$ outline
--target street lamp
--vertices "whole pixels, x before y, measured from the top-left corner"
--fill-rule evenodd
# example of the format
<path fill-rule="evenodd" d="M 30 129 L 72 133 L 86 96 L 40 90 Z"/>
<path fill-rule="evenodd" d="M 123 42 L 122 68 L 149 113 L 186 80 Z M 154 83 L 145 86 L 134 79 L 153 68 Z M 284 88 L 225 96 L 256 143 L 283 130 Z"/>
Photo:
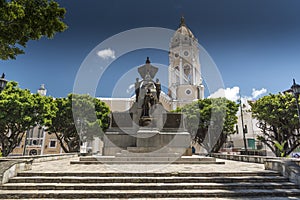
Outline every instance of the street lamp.
<path fill-rule="evenodd" d="M 3 73 L 0 79 L 0 92 L 2 92 L 2 91 L 5 87 L 8 81 L 5 79 L 5 74 Z"/>
<path fill-rule="evenodd" d="M 239 103 L 240 103 L 241 119 L 242 127 L 243 139 L 245 151 L 246 154 L 248 154 L 247 144 L 246 140 L 246 136 L 245 135 L 247 131 L 246 127 L 247 129 L 247 127 L 248 126 L 244 125 L 243 112 L 241 94 L 240 96 Z"/>
<path fill-rule="evenodd" d="M 294 95 L 296 100 L 296 104 L 298 113 L 299 123 L 300 125 L 300 111 L 299 104 L 298 100 L 300 92 L 300 86 L 298 83 L 297 85 L 294 78 L 293 80 L 293 86 L 292 84 L 291 89 Z"/>

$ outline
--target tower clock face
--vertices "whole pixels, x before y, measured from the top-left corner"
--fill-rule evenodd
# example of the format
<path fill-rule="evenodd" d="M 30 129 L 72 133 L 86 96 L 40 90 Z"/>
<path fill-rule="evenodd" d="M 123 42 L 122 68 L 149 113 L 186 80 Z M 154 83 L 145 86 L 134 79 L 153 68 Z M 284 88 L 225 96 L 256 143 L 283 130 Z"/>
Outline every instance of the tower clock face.
<path fill-rule="evenodd" d="M 184 56 L 188 56 L 189 54 L 189 52 L 188 51 L 184 51 Z"/>

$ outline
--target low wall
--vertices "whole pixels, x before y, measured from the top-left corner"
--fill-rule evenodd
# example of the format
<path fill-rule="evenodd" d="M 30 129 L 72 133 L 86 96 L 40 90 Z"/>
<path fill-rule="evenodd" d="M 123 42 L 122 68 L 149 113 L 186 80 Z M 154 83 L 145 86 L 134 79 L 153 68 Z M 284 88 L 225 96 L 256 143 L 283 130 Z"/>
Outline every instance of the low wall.
<path fill-rule="evenodd" d="M 2 159 L 7 160 L 21 160 L 32 159 L 33 161 L 33 163 L 49 161 L 54 160 L 64 159 L 73 157 L 77 157 L 78 155 L 78 153 L 65 153 L 63 154 L 56 154 L 42 155 L 24 156 L 13 156 L 4 158 L 0 158 L 0 162 Z"/>
<path fill-rule="evenodd" d="M 277 159 L 276 157 L 257 156 L 249 155 L 240 155 L 226 154 L 214 153 L 209 154 L 213 157 L 222 159 L 233 160 L 237 161 L 246 162 L 259 163 L 264 164 L 266 160 L 273 159 Z M 279 159 L 281 158 L 277 158 Z"/>
<path fill-rule="evenodd" d="M 279 172 L 279 173 L 285 177 L 289 178 L 290 181 L 297 184 L 300 188 L 300 160 L 290 159 L 284 159 L 280 160 L 276 159 L 269 159 L 271 160 L 266 160 L 265 164 L 264 162 L 265 168 L 266 170 L 270 170 Z"/>
<path fill-rule="evenodd" d="M 22 171 L 31 170 L 32 168 L 32 163 L 49 161 L 54 160 L 64 159 L 73 157 L 77 157 L 77 153 L 75 154 L 58 154 L 54 155 L 30 156 L 14 157 L 10 157 L 0 158 L 0 184 L 3 184 L 9 181 L 9 179 L 17 175 L 17 173 Z"/>
<path fill-rule="evenodd" d="M 1 159 L 0 162 L 0 184 L 4 184 L 4 183 L 8 182 L 9 179 L 17 175 L 17 173 L 21 171 L 30 170 L 32 167 L 32 160 L 7 160 Z"/>
<path fill-rule="evenodd" d="M 273 157 L 259 156 L 239 155 L 222 154 L 218 153 L 212 153 L 211 156 L 217 158 L 223 159 L 232 160 L 243 162 L 250 162 L 264 164 L 265 168 L 265 170 L 270 170 L 279 172 L 282 175 L 287 178 L 292 182 L 297 184 L 300 188 L 300 159 L 292 158 L 285 158 Z"/>

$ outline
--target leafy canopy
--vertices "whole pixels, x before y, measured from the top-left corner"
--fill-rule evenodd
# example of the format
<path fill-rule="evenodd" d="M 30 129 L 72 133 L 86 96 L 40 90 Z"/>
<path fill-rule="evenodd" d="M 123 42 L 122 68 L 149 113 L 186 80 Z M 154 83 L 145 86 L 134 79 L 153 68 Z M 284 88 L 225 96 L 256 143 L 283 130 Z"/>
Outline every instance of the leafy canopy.
<path fill-rule="evenodd" d="M 2 147 L 2 152 L 3 156 L 7 156 L 16 146 L 18 146 L 26 131 L 33 127 L 38 126 L 51 126 L 52 122 L 52 117 L 54 117 L 57 110 L 52 98 L 48 97 L 41 96 L 38 94 L 31 94 L 29 90 L 19 88 L 17 82 L 9 82 L 5 88 L 0 94 L 0 140 Z"/>
<path fill-rule="evenodd" d="M 57 105 L 58 111 L 51 127 L 49 127 L 49 132 L 54 133 L 60 142 L 64 151 L 67 152 L 78 152 L 80 148 L 80 141 L 92 141 L 94 136 L 101 137 L 103 136 L 103 132 L 108 128 L 109 124 L 109 114 L 110 112 L 108 106 L 103 102 L 99 100 L 88 95 L 69 94 L 67 98 L 59 98 L 55 100 Z"/>
<path fill-rule="evenodd" d="M 262 135 L 258 136 L 258 139 L 268 146 L 276 156 L 280 157 L 284 157 L 288 155 L 300 145 L 299 134 L 299 124 L 298 117 L 297 113 L 296 100 L 292 94 L 286 93 L 288 94 L 272 94 L 263 97 L 251 104 L 253 116 L 260 122 L 256 125 L 262 130 Z"/>
<path fill-rule="evenodd" d="M 62 21 L 66 12 L 64 8 L 59 7 L 59 4 L 52 0 L 10 0 L 12 1 L 4 0 L 0 0 L 0 59 L 4 60 L 11 59 L 15 59 L 17 55 L 25 53 L 23 49 L 26 45 L 29 40 L 37 40 L 44 36 L 48 38 L 52 38 L 56 32 L 62 32 L 67 28 L 66 24 Z"/>
<path fill-rule="evenodd" d="M 226 141 L 227 135 L 235 133 L 234 126 L 237 122 L 236 114 L 238 109 L 238 105 L 234 102 L 226 99 L 227 98 L 211 98 L 209 99 L 201 99 L 176 110 L 178 112 L 183 112 L 186 116 L 186 126 L 192 137 L 194 141 L 200 144 L 206 148 L 210 152 L 218 152 L 219 150 Z"/>

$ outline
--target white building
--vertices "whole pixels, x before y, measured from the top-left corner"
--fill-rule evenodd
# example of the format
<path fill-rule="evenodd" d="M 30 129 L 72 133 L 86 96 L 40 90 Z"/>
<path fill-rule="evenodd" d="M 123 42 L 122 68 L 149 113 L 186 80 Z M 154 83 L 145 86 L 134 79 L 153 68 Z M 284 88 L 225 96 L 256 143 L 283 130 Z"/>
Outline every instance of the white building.
<path fill-rule="evenodd" d="M 260 141 L 256 138 L 263 133 L 260 131 L 262 130 L 257 127 L 258 120 L 252 117 L 251 107 L 248 102 L 246 102 L 242 104 L 242 109 L 240 106 L 238 112 L 237 111 L 238 122 L 236 126 L 236 133 L 228 137 L 228 141 L 225 147 L 231 147 L 227 150 L 233 149 L 231 148 L 238 149 L 245 149 L 244 141 L 243 128 L 244 127 L 246 145 L 248 150 L 253 152 L 258 150 L 261 151 L 265 151 L 265 152 L 268 156 L 272 156 L 274 155 L 270 149 Z"/>

